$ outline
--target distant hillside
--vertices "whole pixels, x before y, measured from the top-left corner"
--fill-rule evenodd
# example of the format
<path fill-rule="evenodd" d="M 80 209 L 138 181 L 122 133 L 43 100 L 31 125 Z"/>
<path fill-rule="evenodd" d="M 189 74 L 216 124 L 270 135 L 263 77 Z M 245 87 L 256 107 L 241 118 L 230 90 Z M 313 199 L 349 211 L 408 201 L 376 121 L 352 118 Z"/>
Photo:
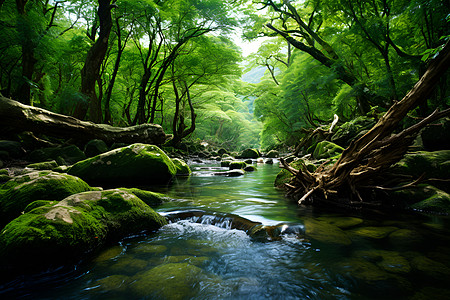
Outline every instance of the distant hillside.
<path fill-rule="evenodd" d="M 246 73 L 242 75 L 241 80 L 245 82 L 252 83 L 259 83 L 265 72 L 266 68 L 262 66 L 259 66 Z"/>

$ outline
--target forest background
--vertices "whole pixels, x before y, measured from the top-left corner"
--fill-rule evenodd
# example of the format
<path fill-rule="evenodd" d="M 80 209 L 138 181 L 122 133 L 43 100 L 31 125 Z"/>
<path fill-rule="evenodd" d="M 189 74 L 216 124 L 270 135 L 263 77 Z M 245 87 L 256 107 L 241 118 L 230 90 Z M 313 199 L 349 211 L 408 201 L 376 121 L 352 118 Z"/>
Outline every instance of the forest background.
<path fill-rule="evenodd" d="M 311 129 L 331 122 L 335 113 L 341 123 L 362 115 L 377 116 L 406 94 L 425 71 L 429 60 L 436 55 L 450 36 L 450 1 L 357 0 L 261 1 L 178 0 L 156 1 L 146 0 L 52 1 L 26 0 L 4 1 L 0 2 L 0 91 L 3 95 L 24 103 L 82 119 L 119 126 L 153 123 L 162 125 L 165 132 L 173 134 L 172 145 L 177 146 L 190 142 L 203 142 L 232 150 L 248 148 L 283 149 L 293 148 Z M 404 126 L 426 116 L 434 109 L 449 107 L 448 76 L 443 76 L 433 96 L 409 114 Z M 247 41 L 266 36 L 258 50 L 244 59 L 240 48 L 232 41 L 237 29 Z"/>

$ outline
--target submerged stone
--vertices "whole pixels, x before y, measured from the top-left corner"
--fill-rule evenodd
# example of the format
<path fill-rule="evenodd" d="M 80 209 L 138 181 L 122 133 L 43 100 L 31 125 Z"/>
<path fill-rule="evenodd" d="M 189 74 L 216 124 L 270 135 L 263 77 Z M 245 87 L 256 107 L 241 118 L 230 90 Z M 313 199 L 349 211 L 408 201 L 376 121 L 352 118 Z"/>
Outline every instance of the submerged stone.
<path fill-rule="evenodd" d="M 391 244 L 400 249 L 407 250 L 416 247 L 420 245 L 424 242 L 424 240 L 420 233 L 416 231 L 408 229 L 400 229 L 393 232 L 389 235 L 389 240 Z"/>
<path fill-rule="evenodd" d="M 166 246 L 162 245 L 156 245 L 149 244 L 145 245 L 142 245 L 134 249 L 133 248 L 133 252 L 138 253 L 160 254 L 166 252 L 168 248 Z"/>
<path fill-rule="evenodd" d="M 199 287 L 198 283 L 202 280 L 202 277 L 206 277 L 201 269 L 188 263 L 167 263 L 155 267 L 149 270 L 137 275 L 132 278 L 133 282 L 129 286 L 133 294 L 138 297 L 148 297 L 156 299 L 187 299 L 195 295 Z"/>
<path fill-rule="evenodd" d="M 306 236 L 314 239 L 321 242 L 325 243 L 329 243 L 343 245 L 349 245 L 352 243 L 351 241 L 345 232 L 336 226 L 320 221 L 312 219 L 304 219 L 305 232 Z"/>
<path fill-rule="evenodd" d="M 326 216 L 323 217 L 318 217 L 317 220 L 323 221 L 335 226 L 340 227 L 338 228 L 345 229 L 349 228 L 362 224 L 363 222 L 362 218 L 350 217 Z"/>
<path fill-rule="evenodd" d="M 109 291 L 124 291 L 126 290 L 130 280 L 130 276 L 120 275 L 110 275 L 110 276 L 97 280 L 91 288 L 93 290 L 101 290 L 106 292 Z"/>
<path fill-rule="evenodd" d="M 116 245 L 108 248 L 102 251 L 95 257 L 93 261 L 96 262 L 101 262 L 109 260 L 115 258 L 121 254 L 122 254 L 123 250 L 124 250 L 122 246 L 118 245 Z"/>
<path fill-rule="evenodd" d="M 425 256 L 421 255 L 415 255 L 411 261 L 412 267 L 417 270 L 424 273 L 425 275 L 433 278 L 439 280 L 446 281 L 450 280 L 450 267 L 447 266 L 439 262 L 433 260 Z"/>
<path fill-rule="evenodd" d="M 379 267 L 384 270 L 391 273 L 404 274 L 408 273 L 412 270 L 410 264 L 406 258 L 402 256 L 397 252 L 393 251 L 379 250 L 369 250 L 367 251 L 358 251 L 354 254 L 358 257 L 362 257 L 368 261 L 375 263 Z"/>
<path fill-rule="evenodd" d="M 32 269 L 43 269 L 77 261 L 87 253 L 97 250 L 109 242 L 118 240 L 128 235 L 146 230 L 155 230 L 166 224 L 166 220 L 133 194 L 119 189 L 110 190 L 85 192 L 70 196 L 54 205 L 47 205 L 36 208 L 18 217 L 8 224 L 0 233 L 0 264 L 3 269 L 13 270 Z"/>
<path fill-rule="evenodd" d="M 68 173 L 82 178 L 88 182 L 99 182 L 129 184 L 144 184 L 167 183 L 174 177 L 177 171 L 176 167 L 170 158 L 160 149 L 156 146 L 143 144 L 134 144 L 126 147 L 113 150 L 83 161 L 79 162 L 71 167 Z"/>
<path fill-rule="evenodd" d="M 351 233 L 355 235 L 374 239 L 381 239 L 386 237 L 391 233 L 399 229 L 396 227 L 391 226 L 381 227 L 369 226 L 367 227 L 361 227 L 351 230 Z"/>
<path fill-rule="evenodd" d="M 48 171 L 35 171 L 23 175 L 17 176 L 0 186 L 0 227 L 12 220 L 20 215 L 27 205 L 37 200 L 60 200 L 73 194 L 92 190 L 90 186 L 80 178 L 74 176 Z"/>

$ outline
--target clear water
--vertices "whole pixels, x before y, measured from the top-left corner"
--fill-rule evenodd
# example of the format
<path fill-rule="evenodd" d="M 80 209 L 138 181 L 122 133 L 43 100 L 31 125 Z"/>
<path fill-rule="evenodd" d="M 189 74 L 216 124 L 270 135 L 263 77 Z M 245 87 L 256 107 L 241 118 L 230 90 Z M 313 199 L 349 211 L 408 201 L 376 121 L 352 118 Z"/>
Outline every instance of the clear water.
<path fill-rule="evenodd" d="M 210 214 L 233 214 L 267 226 L 273 226 L 282 223 L 303 229 L 299 232 L 282 234 L 272 239 L 250 236 L 244 231 L 230 228 L 230 222 L 210 222 L 196 223 L 197 218 L 186 219 L 166 225 L 154 234 L 130 237 L 106 249 L 91 261 L 82 264 L 70 272 L 60 272 L 28 278 L 23 278 L 2 287 L 0 298 L 51 299 L 450 299 L 450 234 L 448 218 L 422 215 L 342 214 L 320 211 L 290 203 L 272 185 L 279 168 L 275 165 L 258 165 L 258 171 L 239 177 L 211 176 L 216 170 L 201 169 L 212 165 L 193 165 L 194 174 L 190 178 L 180 179 L 173 185 L 157 188 L 177 200 L 158 207 L 160 213 L 171 215 L 172 211 L 200 209 Z"/>

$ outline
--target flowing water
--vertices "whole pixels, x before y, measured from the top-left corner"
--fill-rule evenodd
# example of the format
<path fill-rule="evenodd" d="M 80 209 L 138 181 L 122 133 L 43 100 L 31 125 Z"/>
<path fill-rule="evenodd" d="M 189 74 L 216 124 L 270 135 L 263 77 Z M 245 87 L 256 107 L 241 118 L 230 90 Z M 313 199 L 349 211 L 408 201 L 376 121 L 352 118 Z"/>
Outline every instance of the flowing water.
<path fill-rule="evenodd" d="M 177 180 L 173 185 L 157 188 L 176 200 L 166 203 L 158 208 L 172 222 L 155 233 L 129 237 L 101 252 L 91 261 L 79 265 L 75 270 L 19 279 L 3 287 L 3 297 L 37 299 L 450 299 L 450 229 L 449 218 L 414 214 L 397 215 L 332 213 L 301 207 L 289 202 L 272 186 L 279 165 L 258 165 L 258 171 L 239 177 L 212 176 L 219 169 L 216 164 L 205 165 L 191 165 L 194 173 L 191 177 Z"/>

